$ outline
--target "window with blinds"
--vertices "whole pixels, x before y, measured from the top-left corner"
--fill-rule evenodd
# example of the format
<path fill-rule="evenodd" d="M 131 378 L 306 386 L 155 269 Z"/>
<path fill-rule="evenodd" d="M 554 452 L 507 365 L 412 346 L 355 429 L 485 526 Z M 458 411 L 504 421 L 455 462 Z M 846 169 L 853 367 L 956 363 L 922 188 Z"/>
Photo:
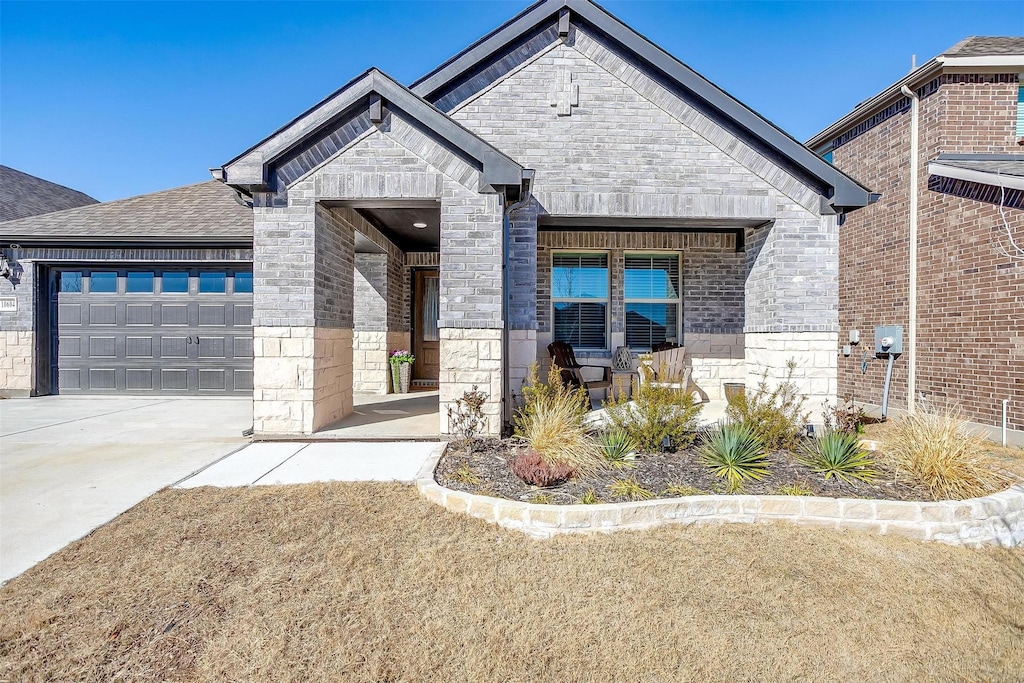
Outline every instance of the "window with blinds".
<path fill-rule="evenodd" d="M 1024 84 L 1018 85 L 1018 94 L 1016 118 L 1016 136 L 1019 138 L 1024 137 Z"/>
<path fill-rule="evenodd" d="M 608 254 L 563 253 L 559 252 L 552 255 L 552 289 L 553 329 L 554 341 L 564 341 L 579 349 L 608 349 L 608 324 L 607 320 L 609 288 Z"/>
<path fill-rule="evenodd" d="M 624 288 L 626 345 L 633 350 L 650 350 L 655 344 L 679 341 L 680 296 L 680 260 L 678 254 L 626 254 L 625 259 Z"/>

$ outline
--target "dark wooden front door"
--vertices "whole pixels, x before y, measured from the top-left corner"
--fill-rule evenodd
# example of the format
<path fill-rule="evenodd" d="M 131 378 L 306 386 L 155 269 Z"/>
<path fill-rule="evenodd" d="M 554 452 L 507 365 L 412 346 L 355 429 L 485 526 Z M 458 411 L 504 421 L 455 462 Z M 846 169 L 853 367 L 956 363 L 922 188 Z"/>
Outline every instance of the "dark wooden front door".
<path fill-rule="evenodd" d="M 414 276 L 413 316 L 414 324 L 413 352 L 416 358 L 413 368 L 413 380 L 422 380 L 424 384 L 436 384 L 439 377 L 439 338 L 438 325 L 439 303 L 438 270 L 417 270 Z"/>

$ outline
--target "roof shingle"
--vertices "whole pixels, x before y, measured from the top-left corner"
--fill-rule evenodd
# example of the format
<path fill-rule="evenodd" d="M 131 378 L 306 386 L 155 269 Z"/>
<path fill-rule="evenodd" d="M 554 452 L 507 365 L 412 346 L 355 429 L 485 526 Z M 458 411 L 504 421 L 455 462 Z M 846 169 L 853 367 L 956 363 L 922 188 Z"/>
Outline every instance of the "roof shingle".
<path fill-rule="evenodd" d="M 971 36 L 961 41 L 942 54 L 945 56 L 968 57 L 986 56 L 1015 55 L 1024 55 L 1024 37 L 1002 36 Z"/>
<path fill-rule="evenodd" d="M 0 223 L 0 241 L 16 241 L 71 239 L 77 240 L 167 242 L 210 242 L 214 241 L 251 242 L 253 234 L 252 208 L 240 204 L 231 188 L 215 180 L 204 182 L 144 195 Z"/>
<path fill-rule="evenodd" d="M 81 192 L 0 164 L 0 221 L 8 221 L 97 203 L 97 200 Z"/>

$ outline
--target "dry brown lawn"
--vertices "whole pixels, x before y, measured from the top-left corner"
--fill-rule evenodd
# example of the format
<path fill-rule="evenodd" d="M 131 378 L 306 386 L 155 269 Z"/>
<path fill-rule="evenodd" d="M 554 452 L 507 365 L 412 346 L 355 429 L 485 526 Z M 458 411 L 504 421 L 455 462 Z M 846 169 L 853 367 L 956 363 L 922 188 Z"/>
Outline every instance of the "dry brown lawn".
<path fill-rule="evenodd" d="M 1024 671 L 1024 552 L 1003 550 L 975 551 L 899 539 L 794 527 L 733 525 L 538 541 L 442 510 L 418 498 L 412 487 L 383 484 L 326 484 L 274 488 L 170 490 L 158 494 L 0 589 L 0 680 L 475 681 L 886 680 L 1019 681 Z"/>

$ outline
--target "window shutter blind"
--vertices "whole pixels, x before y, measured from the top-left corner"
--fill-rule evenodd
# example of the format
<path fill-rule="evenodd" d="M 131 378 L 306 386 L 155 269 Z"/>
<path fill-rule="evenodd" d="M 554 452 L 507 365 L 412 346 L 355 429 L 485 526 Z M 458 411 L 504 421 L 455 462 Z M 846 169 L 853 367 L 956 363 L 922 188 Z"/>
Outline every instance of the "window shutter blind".
<path fill-rule="evenodd" d="M 625 255 L 625 321 L 626 345 L 633 349 L 647 350 L 660 343 L 678 340 L 680 296 L 680 280 L 679 259 L 676 254 L 656 255 Z"/>
<path fill-rule="evenodd" d="M 587 349 L 604 349 L 608 347 L 607 336 L 607 303 L 609 290 L 608 277 L 608 254 L 578 254 L 556 253 L 552 259 L 553 332 L 555 341 L 566 341 L 576 348 Z"/>

